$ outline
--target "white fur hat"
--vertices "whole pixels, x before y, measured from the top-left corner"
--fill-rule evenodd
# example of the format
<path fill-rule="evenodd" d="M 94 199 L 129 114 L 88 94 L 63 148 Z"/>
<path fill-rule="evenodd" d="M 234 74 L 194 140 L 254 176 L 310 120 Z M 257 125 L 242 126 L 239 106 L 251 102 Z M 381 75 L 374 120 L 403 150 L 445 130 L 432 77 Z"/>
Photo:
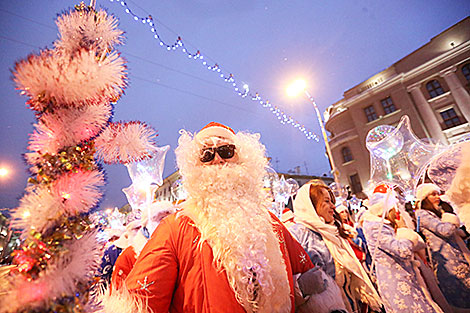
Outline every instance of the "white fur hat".
<path fill-rule="evenodd" d="M 224 138 L 229 139 L 233 141 L 235 136 L 235 132 L 229 127 L 220 123 L 215 122 L 211 122 L 205 126 L 197 133 L 195 137 L 197 141 L 202 142 L 204 139 L 212 137 L 220 137 Z"/>
<path fill-rule="evenodd" d="M 421 201 L 423 200 L 429 195 L 433 192 L 436 191 L 440 192 L 440 190 L 438 186 L 434 184 L 430 183 L 425 183 L 420 185 L 419 185 L 416 190 L 416 196 L 417 200 Z"/>

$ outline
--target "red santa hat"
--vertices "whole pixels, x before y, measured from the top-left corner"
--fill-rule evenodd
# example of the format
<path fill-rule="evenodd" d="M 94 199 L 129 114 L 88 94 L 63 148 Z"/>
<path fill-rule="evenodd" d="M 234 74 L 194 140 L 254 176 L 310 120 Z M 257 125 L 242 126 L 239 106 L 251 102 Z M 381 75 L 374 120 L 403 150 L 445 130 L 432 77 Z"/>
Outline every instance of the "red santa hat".
<path fill-rule="evenodd" d="M 416 196 L 417 200 L 421 201 L 423 200 L 434 191 L 440 192 L 440 188 L 436 185 L 431 183 L 425 183 L 418 186 L 416 192 Z"/>
<path fill-rule="evenodd" d="M 387 213 L 398 203 L 398 198 L 397 200 L 396 194 L 391 187 L 385 184 L 378 184 L 375 188 L 371 196 L 368 201 L 367 206 L 370 212 L 371 213 L 377 216 L 381 216 Z"/>
<path fill-rule="evenodd" d="M 235 137 L 235 133 L 232 128 L 229 127 L 220 123 L 215 122 L 211 122 L 205 126 L 197 133 L 195 137 L 197 141 L 202 141 L 205 139 L 212 137 L 219 137 L 228 139 L 232 141 L 233 141 L 234 137 Z"/>

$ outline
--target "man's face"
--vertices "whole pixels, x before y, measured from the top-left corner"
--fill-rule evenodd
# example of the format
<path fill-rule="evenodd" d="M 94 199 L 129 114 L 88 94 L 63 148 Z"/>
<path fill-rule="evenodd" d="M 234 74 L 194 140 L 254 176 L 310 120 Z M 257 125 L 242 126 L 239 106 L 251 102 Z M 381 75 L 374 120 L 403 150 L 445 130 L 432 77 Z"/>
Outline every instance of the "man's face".
<path fill-rule="evenodd" d="M 238 156 L 236 152 L 236 148 L 234 144 L 230 141 L 224 138 L 216 137 L 212 137 L 203 141 L 200 152 L 200 160 L 203 165 L 222 165 L 226 163 L 238 163 Z"/>

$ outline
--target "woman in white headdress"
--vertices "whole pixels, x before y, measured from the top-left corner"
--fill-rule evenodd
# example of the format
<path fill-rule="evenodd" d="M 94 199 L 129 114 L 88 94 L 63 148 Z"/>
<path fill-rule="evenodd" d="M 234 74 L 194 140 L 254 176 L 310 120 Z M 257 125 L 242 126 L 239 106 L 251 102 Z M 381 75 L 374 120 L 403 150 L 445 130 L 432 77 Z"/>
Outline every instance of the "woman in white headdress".
<path fill-rule="evenodd" d="M 380 310 L 381 300 L 368 275 L 357 258 L 348 241 L 348 236 L 341 224 L 338 214 L 334 212 L 335 206 L 335 198 L 330 189 L 325 185 L 314 183 L 307 183 L 299 189 L 294 204 L 294 212 L 296 225 L 289 229 L 304 248 L 315 265 L 334 277 L 336 282 L 343 292 L 343 301 L 350 306 L 349 310 L 354 312 L 361 310 L 361 303 L 366 303 L 372 310 Z"/>
<path fill-rule="evenodd" d="M 454 214 L 450 212 L 446 212 L 439 206 L 440 200 L 440 190 L 438 186 L 429 183 L 425 183 L 417 187 L 416 197 L 418 201 L 417 205 L 416 216 L 419 221 L 419 226 L 426 239 L 426 243 L 429 248 L 431 253 L 430 257 L 435 269 L 439 285 L 447 301 L 459 311 L 466 309 L 464 312 L 470 312 L 470 269 L 469 262 L 465 255 L 468 254 L 468 250 L 462 243 L 460 236 L 464 236 L 464 232 L 460 228 L 460 222 L 458 217 Z"/>

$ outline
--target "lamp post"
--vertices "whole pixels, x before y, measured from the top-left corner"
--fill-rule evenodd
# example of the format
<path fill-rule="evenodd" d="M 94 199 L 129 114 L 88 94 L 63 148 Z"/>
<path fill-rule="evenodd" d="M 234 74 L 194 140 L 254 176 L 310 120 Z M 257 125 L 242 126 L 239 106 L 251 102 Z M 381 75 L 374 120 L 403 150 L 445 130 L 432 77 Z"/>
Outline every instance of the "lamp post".
<path fill-rule="evenodd" d="M 306 89 L 306 82 L 301 79 L 295 81 L 290 85 L 288 87 L 286 91 L 289 96 L 293 97 L 297 95 L 302 92 L 304 93 L 312 104 L 314 108 L 321 130 L 325 145 L 326 150 L 334 180 L 338 187 L 341 186 L 339 180 L 334 162 L 332 155 L 330 146 L 329 144 L 327 135 L 321 115 L 317 105 L 314 99 Z"/>

